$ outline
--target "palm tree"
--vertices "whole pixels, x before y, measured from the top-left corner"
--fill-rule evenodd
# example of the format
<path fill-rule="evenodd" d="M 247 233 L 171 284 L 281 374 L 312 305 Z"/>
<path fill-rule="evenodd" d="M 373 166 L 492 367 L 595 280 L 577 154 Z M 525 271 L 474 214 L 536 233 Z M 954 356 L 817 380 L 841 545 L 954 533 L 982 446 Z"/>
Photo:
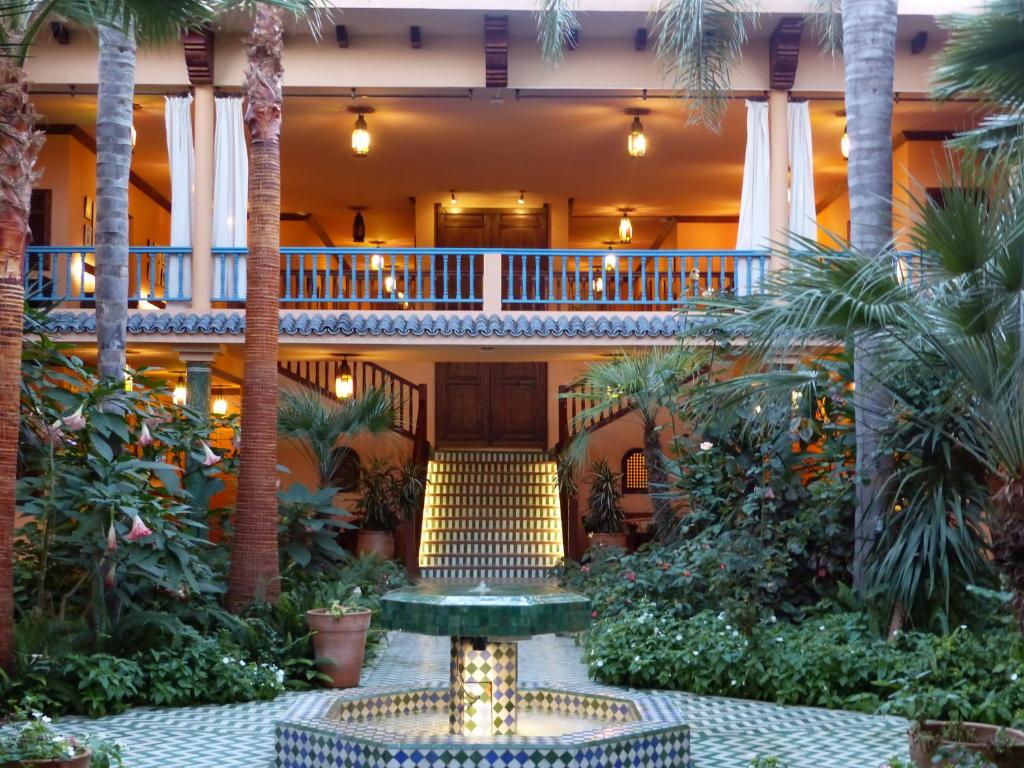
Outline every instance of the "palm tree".
<path fill-rule="evenodd" d="M 653 501 L 655 528 L 659 537 L 666 537 L 675 526 L 675 509 L 666 494 L 668 479 L 665 457 L 660 444 L 661 416 L 667 408 L 673 417 L 681 388 L 693 380 L 705 366 L 706 357 L 703 351 L 679 346 L 671 348 L 655 348 L 624 353 L 611 360 L 592 364 L 581 379 L 582 391 L 565 393 L 562 397 L 586 400 L 590 404 L 576 416 L 577 436 L 568 448 L 568 459 L 574 466 L 581 466 L 587 458 L 588 425 L 616 406 L 623 405 L 635 413 L 643 428 L 643 449 Z"/>
<path fill-rule="evenodd" d="M 918 467 L 899 468 L 889 486 L 917 511 L 917 521 L 902 512 L 893 550 L 877 552 L 872 559 L 884 579 L 893 575 L 892 596 L 908 601 L 925 571 L 898 569 L 891 553 L 902 550 L 904 559 L 927 560 L 928 579 L 948 579 L 951 567 L 969 573 L 990 529 L 995 562 L 1007 576 L 1014 595 L 1013 604 L 1024 632 L 1024 266 L 1024 184 L 1020 172 L 1024 147 L 1013 146 L 985 154 L 966 153 L 952 163 L 941 204 L 925 196 L 916 203 L 912 241 L 922 254 L 914 259 L 912 280 L 907 281 L 905 264 L 854 249 L 837 253 L 808 241 L 805 254 L 791 254 L 789 268 L 769 277 L 765 294 L 742 303 L 719 300 L 716 326 L 724 332 L 750 334 L 749 357 L 754 366 L 798 351 L 806 356 L 808 338 L 827 346 L 866 336 L 878 340 L 873 361 L 875 382 L 895 399 L 899 411 L 871 414 L 894 431 L 910 428 L 927 437 L 924 445 L 940 454 L 941 463 L 976 464 L 983 483 L 973 487 L 956 479 L 951 465 L 935 480 L 921 474 Z M 929 482 L 935 487 L 922 498 L 919 485 Z M 731 385 L 749 393 L 750 379 Z M 921 386 L 930 388 L 922 406 Z M 982 502 L 984 510 L 967 508 Z"/>
<path fill-rule="evenodd" d="M 126 362 L 125 350 L 128 292 L 128 190 L 132 152 L 131 134 L 135 77 L 136 45 L 134 29 L 124 30 L 102 24 L 99 29 L 99 78 L 97 122 L 96 305 L 96 320 L 99 376 L 117 381 L 124 379 Z"/>
<path fill-rule="evenodd" d="M 854 250 L 889 263 L 892 237 L 892 195 L 893 173 L 891 130 L 897 11 L 897 0 L 844 0 L 842 6 L 843 48 L 847 121 L 851 147 L 848 168 L 848 184 L 850 204 L 850 246 Z M 854 587 L 862 592 L 866 586 L 867 559 L 883 521 L 891 463 L 880 449 L 884 419 L 892 398 L 877 381 L 875 360 L 880 339 L 872 334 L 859 334 L 854 343 L 854 375 L 857 386 L 854 401 L 857 454 L 857 504 L 854 525 Z"/>
<path fill-rule="evenodd" d="M 249 187 L 249 221 L 244 382 L 242 407 L 243 419 L 241 462 L 228 588 L 228 605 L 231 610 L 243 609 L 255 600 L 273 601 L 279 592 L 276 485 L 277 478 L 278 356 L 280 261 L 280 201 L 281 187 L 280 142 L 282 95 L 281 91 L 283 42 L 282 9 L 264 2 L 257 4 L 253 30 L 246 47 L 247 67 L 242 90 L 246 103 L 245 119 L 250 132 Z"/>
<path fill-rule="evenodd" d="M 317 468 L 321 489 L 331 484 L 346 452 L 340 440 L 365 431 L 375 436 L 390 430 L 395 420 L 395 405 L 383 389 L 371 389 L 358 398 L 339 402 L 307 388 L 296 388 L 283 393 L 278 416 L 278 429 L 281 436 L 294 442 L 307 460 Z"/>
<path fill-rule="evenodd" d="M 22 274 L 25 249 L 31 238 L 28 221 L 32 185 L 38 175 L 35 165 L 44 137 L 35 129 L 36 115 L 29 97 L 25 62 L 37 35 L 52 15 L 63 15 L 92 28 L 100 23 L 130 25 L 139 30 L 167 30 L 203 16 L 207 7 L 201 0 L 175 0 L 166 4 L 139 0 L 27 0 L 0 10 L 0 157 L 5 158 L 0 169 L 0 667 L 8 667 L 12 661 L 13 639 L 12 549 L 17 444 L 23 297 Z"/>

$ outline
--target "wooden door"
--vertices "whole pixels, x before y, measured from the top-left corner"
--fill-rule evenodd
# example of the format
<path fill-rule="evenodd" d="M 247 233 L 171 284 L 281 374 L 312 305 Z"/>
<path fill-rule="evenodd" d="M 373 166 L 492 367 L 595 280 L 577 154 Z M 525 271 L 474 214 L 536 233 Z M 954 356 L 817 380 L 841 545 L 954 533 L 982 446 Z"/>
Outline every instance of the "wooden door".
<path fill-rule="evenodd" d="M 547 438 L 547 363 L 438 363 L 436 367 L 436 441 L 439 447 L 531 447 L 544 448 Z"/>

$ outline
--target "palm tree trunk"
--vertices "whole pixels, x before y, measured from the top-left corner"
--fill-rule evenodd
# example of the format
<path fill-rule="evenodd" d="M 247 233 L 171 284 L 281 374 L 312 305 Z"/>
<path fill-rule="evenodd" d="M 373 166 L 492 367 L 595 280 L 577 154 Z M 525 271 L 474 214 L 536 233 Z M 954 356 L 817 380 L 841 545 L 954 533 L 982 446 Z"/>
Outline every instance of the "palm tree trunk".
<path fill-rule="evenodd" d="M 30 239 L 28 223 L 32 185 L 36 178 L 35 164 L 44 136 L 35 130 L 35 113 L 30 102 L 25 71 L 9 57 L 0 55 L 0 156 L 4 160 L 0 164 L 0 668 L 9 670 L 13 662 L 14 605 L 13 596 L 13 542 L 15 518 L 15 485 L 17 470 L 22 335 L 23 327 L 23 266 L 25 249 Z"/>
<path fill-rule="evenodd" d="M 897 9 L 897 0 L 844 0 L 842 6 L 847 123 L 851 147 L 848 169 L 850 208 L 851 246 L 857 250 L 888 259 L 892 230 L 892 107 Z M 855 339 L 854 357 L 856 390 L 854 401 L 858 477 L 855 525 L 854 587 L 862 592 L 866 586 L 868 556 L 877 537 L 886 507 L 887 481 L 891 472 L 891 461 L 879 455 L 881 433 L 891 404 L 891 396 L 875 379 L 878 338 L 862 336 Z"/>
<path fill-rule="evenodd" d="M 667 475 L 661 448 L 655 428 L 655 424 L 644 424 L 643 442 L 644 457 L 648 472 L 648 484 L 651 495 L 654 512 L 654 519 L 655 535 L 663 541 L 672 531 L 676 522 L 674 509 L 669 499 L 664 496 L 667 484 Z"/>
<path fill-rule="evenodd" d="M 247 44 L 247 68 L 243 89 L 246 102 L 246 121 L 250 134 L 248 261 L 247 284 L 245 353 L 242 410 L 243 425 L 240 473 L 229 579 L 228 607 L 236 612 L 256 600 L 274 601 L 280 590 L 277 539 L 277 428 L 278 394 L 277 368 L 278 350 L 280 262 L 280 163 L 282 18 L 281 8 L 263 3 L 258 4 L 252 37 Z"/>
<path fill-rule="evenodd" d="M 97 121 L 97 208 L 96 231 L 96 320 L 99 375 L 104 379 L 123 381 L 126 363 L 125 350 L 128 292 L 129 231 L 128 192 L 132 154 L 131 134 L 135 77 L 136 45 L 133 32 L 127 33 L 103 25 L 99 29 L 99 79 Z"/>

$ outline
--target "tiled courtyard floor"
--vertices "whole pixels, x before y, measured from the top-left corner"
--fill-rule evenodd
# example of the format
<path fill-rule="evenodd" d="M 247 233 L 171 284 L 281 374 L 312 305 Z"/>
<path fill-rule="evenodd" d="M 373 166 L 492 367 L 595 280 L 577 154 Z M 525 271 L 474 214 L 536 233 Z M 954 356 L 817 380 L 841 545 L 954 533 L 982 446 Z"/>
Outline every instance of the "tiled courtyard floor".
<path fill-rule="evenodd" d="M 683 712 L 692 729 L 693 768 L 745 768 L 754 757 L 776 755 L 792 768 L 877 768 L 896 753 L 906 758 L 906 723 L 897 719 L 673 693 L 664 693 Z M 285 694 L 273 702 L 178 709 L 137 709 L 121 715 L 94 720 L 67 719 L 62 727 L 77 734 L 98 733 L 121 742 L 126 748 L 126 766 L 137 768 L 267 768 L 273 760 L 274 723 L 303 697 L 330 696 L 330 691 Z M 393 633 L 389 645 L 363 677 L 364 686 L 445 685 L 448 673 L 448 639 Z M 580 649 L 569 639 L 543 635 L 520 645 L 520 678 L 524 684 L 555 684 L 561 687 L 587 681 L 586 669 L 580 659 Z"/>

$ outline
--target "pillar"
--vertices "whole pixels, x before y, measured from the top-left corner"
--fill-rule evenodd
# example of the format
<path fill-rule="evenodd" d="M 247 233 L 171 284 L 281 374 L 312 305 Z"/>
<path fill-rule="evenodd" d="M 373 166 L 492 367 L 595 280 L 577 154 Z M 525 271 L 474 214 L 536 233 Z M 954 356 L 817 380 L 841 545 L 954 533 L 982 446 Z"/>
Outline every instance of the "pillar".
<path fill-rule="evenodd" d="M 208 313 L 211 308 L 212 274 L 212 222 L 214 187 L 214 164 L 215 97 L 212 85 L 195 86 L 194 105 L 194 212 L 192 228 L 192 310 L 199 313 Z"/>
<path fill-rule="evenodd" d="M 549 233 L 550 249 L 567 249 L 569 245 L 569 201 L 564 198 L 555 198 L 549 208 Z"/>
<path fill-rule="evenodd" d="M 789 206 L 788 194 L 789 180 L 788 115 L 788 93 L 783 90 L 771 90 L 768 97 L 768 111 L 770 154 L 770 233 L 773 249 L 788 242 Z M 782 266 L 782 260 L 774 252 L 770 268 L 776 269 Z"/>
<path fill-rule="evenodd" d="M 179 355 L 186 367 L 186 405 L 202 417 L 208 418 L 210 410 L 212 371 L 212 363 L 217 350 L 209 348 L 181 349 Z M 208 511 L 209 494 L 206 480 L 202 473 L 202 466 L 189 456 L 186 460 L 186 467 L 184 485 L 192 497 L 192 507 L 200 514 Z M 194 446 L 192 450 L 197 450 L 199 446 Z"/>
<path fill-rule="evenodd" d="M 416 198 L 414 213 L 415 223 L 415 246 L 419 248 L 433 248 L 435 244 L 435 210 L 434 199 L 427 194 Z"/>
<path fill-rule="evenodd" d="M 483 264 L 482 311 L 487 315 L 500 313 L 502 304 L 502 282 L 501 278 L 502 264 L 502 254 L 493 252 L 483 254 Z"/>
<path fill-rule="evenodd" d="M 478 638 L 451 637 L 449 701 L 449 733 L 457 735 L 513 735 L 517 734 L 518 676 L 517 642 Z"/>

